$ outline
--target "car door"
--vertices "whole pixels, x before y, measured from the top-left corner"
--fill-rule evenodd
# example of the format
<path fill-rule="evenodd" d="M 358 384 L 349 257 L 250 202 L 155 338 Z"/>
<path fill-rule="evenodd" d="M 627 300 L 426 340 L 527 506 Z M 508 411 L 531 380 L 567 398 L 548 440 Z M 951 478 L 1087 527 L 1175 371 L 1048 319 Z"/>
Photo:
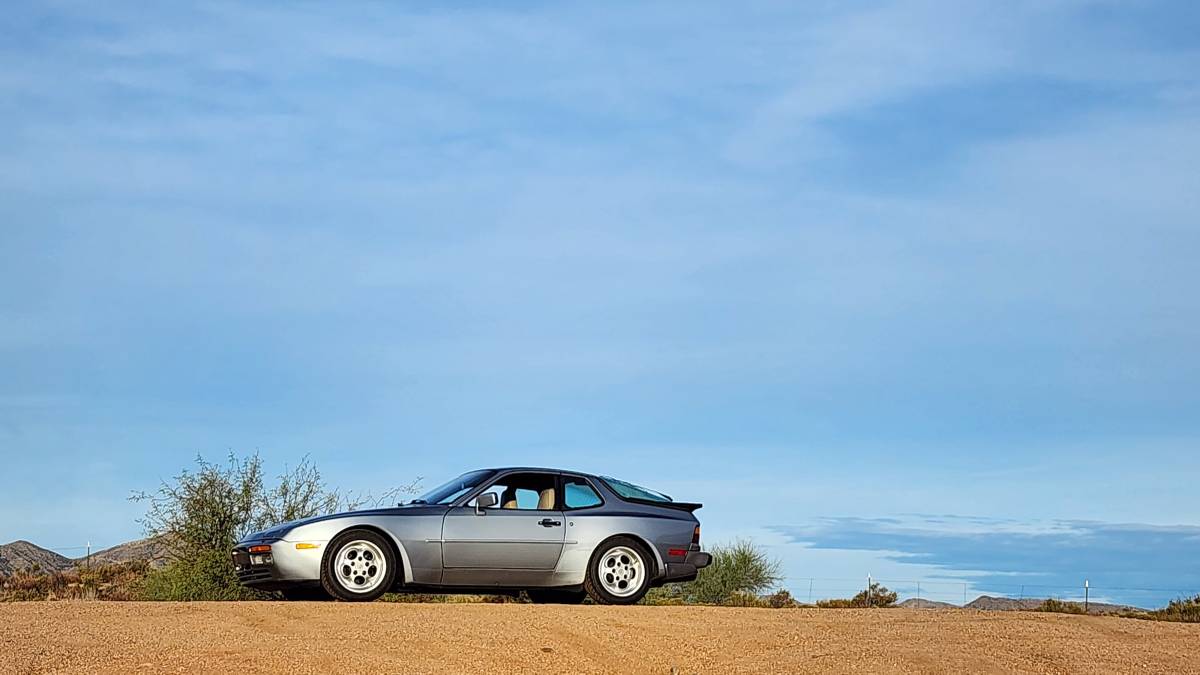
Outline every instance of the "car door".
<path fill-rule="evenodd" d="M 501 497 L 496 507 L 476 509 L 477 494 L 464 505 L 450 509 L 444 518 L 442 535 L 443 565 L 448 572 L 447 581 L 472 577 L 452 574 L 451 570 L 525 570 L 552 571 L 557 565 L 563 549 L 565 527 L 556 485 L 556 474 L 537 472 L 514 472 L 501 475 L 479 493 L 496 492 Z"/>

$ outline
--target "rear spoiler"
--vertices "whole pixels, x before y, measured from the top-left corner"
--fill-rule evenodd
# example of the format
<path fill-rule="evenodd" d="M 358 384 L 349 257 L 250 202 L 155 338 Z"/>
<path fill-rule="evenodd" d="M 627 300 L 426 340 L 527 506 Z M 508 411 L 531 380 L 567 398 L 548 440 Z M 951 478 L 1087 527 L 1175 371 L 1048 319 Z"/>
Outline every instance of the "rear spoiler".
<path fill-rule="evenodd" d="M 666 502 L 629 497 L 625 497 L 624 500 L 629 502 L 684 511 L 691 513 L 703 507 L 702 503 L 677 502 L 674 501 Z"/>

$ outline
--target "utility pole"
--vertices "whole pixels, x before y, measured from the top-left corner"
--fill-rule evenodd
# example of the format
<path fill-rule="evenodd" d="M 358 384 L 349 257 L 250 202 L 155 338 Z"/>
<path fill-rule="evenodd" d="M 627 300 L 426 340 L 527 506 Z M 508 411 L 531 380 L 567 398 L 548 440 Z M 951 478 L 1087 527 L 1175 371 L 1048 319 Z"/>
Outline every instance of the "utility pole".
<path fill-rule="evenodd" d="M 920 583 L 921 582 L 917 581 L 916 590 L 916 599 L 917 601 L 916 606 L 917 610 L 921 608 L 921 602 Z"/>
<path fill-rule="evenodd" d="M 1085 583 L 1084 587 L 1085 593 L 1085 613 L 1088 613 L 1089 607 L 1089 580 L 1085 579 Z"/>
<path fill-rule="evenodd" d="M 871 587 L 872 585 L 871 576 L 868 572 L 867 582 L 868 580 L 867 589 L 867 607 L 872 607 L 872 591 Z"/>
<path fill-rule="evenodd" d="M 87 550 L 85 560 L 85 566 L 90 570 L 90 551 L 91 545 L 89 540 L 86 545 Z"/>

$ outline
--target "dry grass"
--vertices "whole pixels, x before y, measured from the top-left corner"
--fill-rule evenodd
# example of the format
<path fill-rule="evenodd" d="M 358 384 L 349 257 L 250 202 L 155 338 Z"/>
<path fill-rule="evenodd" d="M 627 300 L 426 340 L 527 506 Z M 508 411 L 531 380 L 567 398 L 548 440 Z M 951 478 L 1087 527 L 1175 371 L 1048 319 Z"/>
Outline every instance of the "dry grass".
<path fill-rule="evenodd" d="M 141 599 L 142 584 L 149 567 L 149 563 L 138 561 L 77 568 L 64 572 L 42 572 L 20 571 L 0 579 L 0 602 L 43 600 L 111 600 L 124 601 Z"/>

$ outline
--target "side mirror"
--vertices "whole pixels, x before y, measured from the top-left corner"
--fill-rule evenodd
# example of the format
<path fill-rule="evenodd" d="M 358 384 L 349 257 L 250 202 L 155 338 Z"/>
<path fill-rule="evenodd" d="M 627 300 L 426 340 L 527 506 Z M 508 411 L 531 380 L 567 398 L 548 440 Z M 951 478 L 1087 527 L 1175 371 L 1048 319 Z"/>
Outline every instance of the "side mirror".
<path fill-rule="evenodd" d="M 482 509 L 495 507 L 499 503 L 499 498 L 497 494 L 493 492 L 487 492 L 478 496 L 475 500 L 475 511 L 477 515 L 485 515 Z"/>

